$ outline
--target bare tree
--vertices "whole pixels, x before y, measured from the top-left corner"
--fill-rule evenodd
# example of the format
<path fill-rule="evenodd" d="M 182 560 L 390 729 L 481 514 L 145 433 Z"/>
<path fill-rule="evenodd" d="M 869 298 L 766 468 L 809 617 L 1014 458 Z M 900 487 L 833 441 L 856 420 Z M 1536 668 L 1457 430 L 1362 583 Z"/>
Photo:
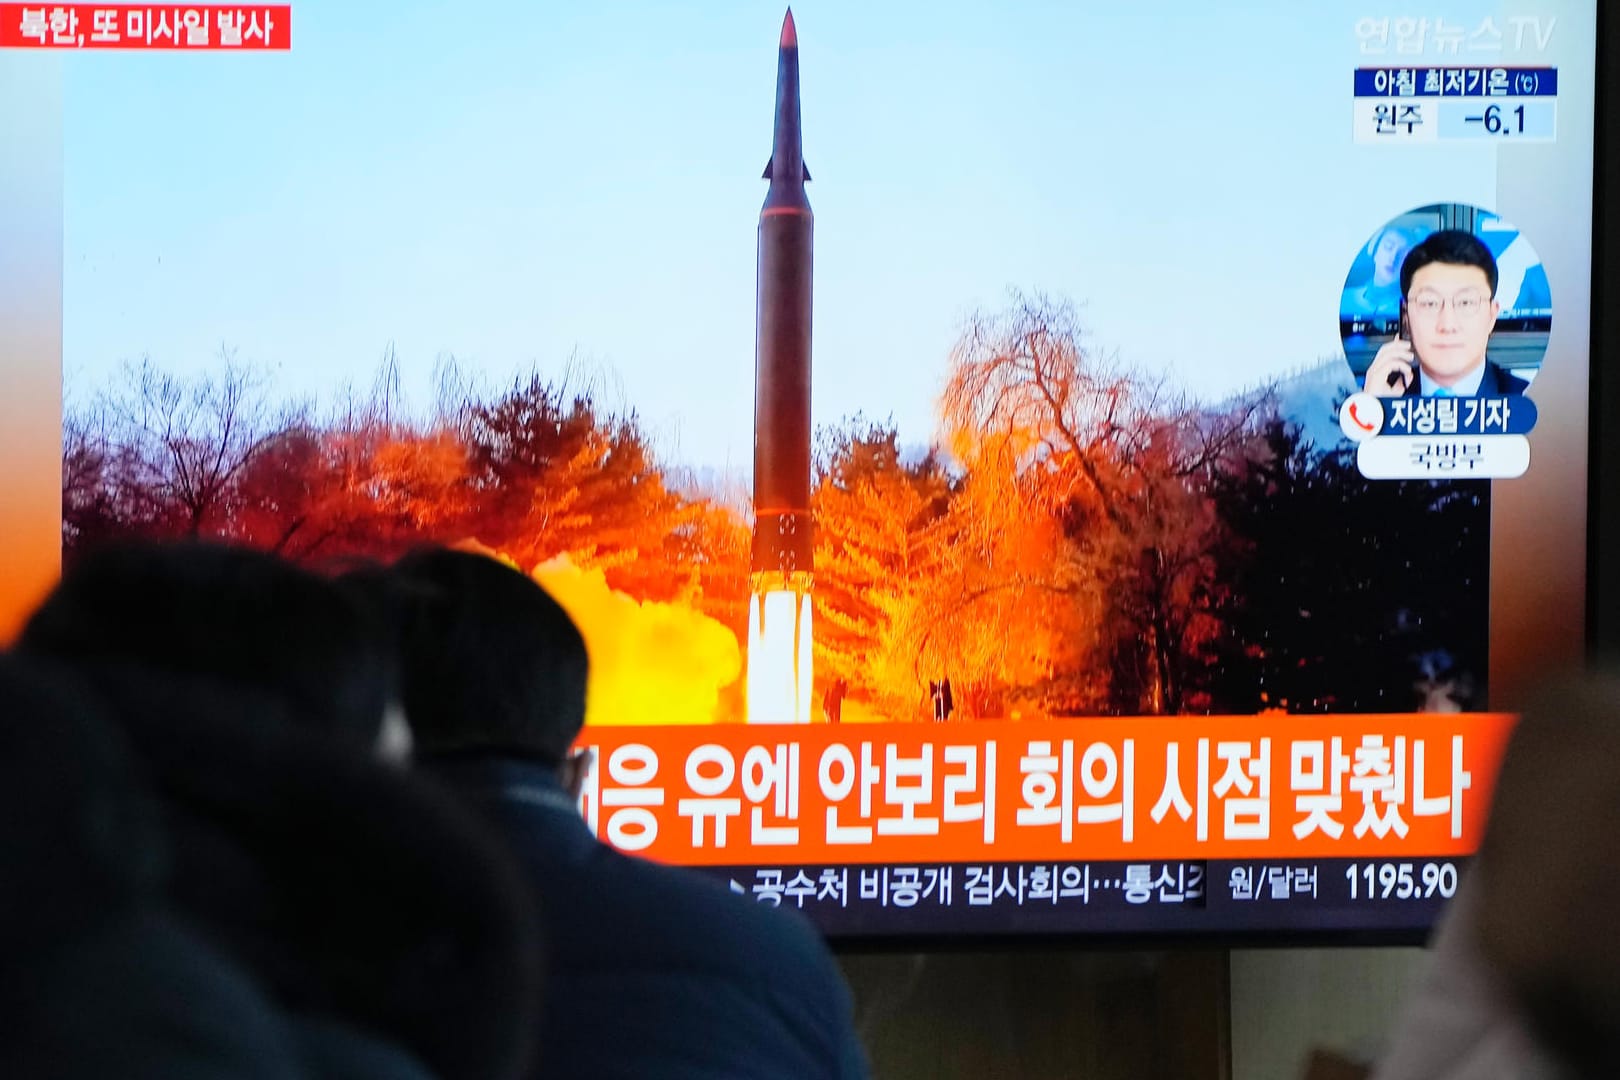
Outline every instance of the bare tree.
<path fill-rule="evenodd" d="M 1255 394 L 1219 410 L 1204 409 L 1172 390 L 1164 379 L 1149 378 L 1087 347 L 1073 305 L 1043 295 L 1014 293 L 1007 311 L 972 319 L 952 355 L 950 375 L 940 406 L 952 451 L 980 484 L 988 474 L 1008 493 L 996 505 L 1020 496 L 1030 510 L 1059 523 L 1067 567 L 1045 580 L 994 575 L 979 587 L 994 592 L 1010 587 L 1052 594 L 1047 603 L 1065 603 L 1063 596 L 1106 597 L 1108 669 L 1116 684 L 1116 707 L 1156 712 L 1179 711 L 1185 700 L 1184 661 L 1208 632 L 1209 590 L 1221 525 L 1209 502 L 1210 479 L 1224 462 L 1248 446 L 1262 395 Z M 1012 528 L 1031 529 L 1028 519 Z"/>
<path fill-rule="evenodd" d="M 120 480 L 128 497 L 149 502 L 174 530 L 189 537 L 227 529 L 234 479 L 288 427 L 292 418 L 273 414 L 267 399 L 265 374 L 238 361 L 233 351 L 221 349 L 222 369 L 187 378 L 163 372 L 148 359 L 124 366 L 120 380 L 99 397 L 98 408 L 108 421 L 110 449 L 124 467 Z"/>
<path fill-rule="evenodd" d="M 75 551 L 145 520 L 151 509 L 143 513 L 128 504 L 120 480 L 119 455 L 110 435 L 105 411 L 97 407 L 66 401 L 63 417 L 62 483 L 63 487 L 62 515 L 63 549 L 70 557 Z"/>
<path fill-rule="evenodd" d="M 1146 471 L 1187 478 L 1217 463 L 1252 434 L 1258 407 L 1269 391 L 1263 387 L 1216 411 L 1200 408 L 1169 388 L 1167 381 L 1129 370 L 1117 356 L 1088 349 L 1073 304 L 1040 294 L 1014 292 L 1007 311 L 972 318 L 951 355 L 949 379 L 940 404 L 947 434 L 957 455 L 969 459 L 992 453 L 1011 455 L 1010 466 L 1020 474 L 1043 477 L 1046 497 L 1055 504 L 1080 498 L 1092 502 L 1115 526 L 1126 527 L 1134 475 Z"/>
<path fill-rule="evenodd" d="M 1110 473 L 1124 456 L 1145 412 L 1141 382 L 1119 367 L 1116 357 L 1096 355 L 1082 347 L 1083 335 L 1073 306 L 1038 293 L 1028 296 L 1014 291 L 1009 309 L 994 315 L 979 314 L 970 321 L 950 358 L 950 376 L 940 405 L 952 451 L 969 462 L 990 454 L 1009 458 L 1002 465 L 1020 473 L 1031 470 L 1048 475 L 1047 493 L 1059 499 L 1084 498 L 1117 524 L 1123 523 L 1122 493 Z"/>

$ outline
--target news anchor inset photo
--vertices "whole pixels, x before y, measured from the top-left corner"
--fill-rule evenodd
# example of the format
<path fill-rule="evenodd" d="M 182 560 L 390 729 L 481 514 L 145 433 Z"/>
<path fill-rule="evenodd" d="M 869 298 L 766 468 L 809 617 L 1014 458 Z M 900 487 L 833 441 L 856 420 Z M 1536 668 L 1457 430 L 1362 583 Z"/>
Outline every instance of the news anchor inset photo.
<path fill-rule="evenodd" d="M 1439 204 L 1408 212 L 1383 225 L 1358 252 L 1341 295 L 1340 326 L 1345 352 L 1358 388 L 1377 397 L 1511 397 L 1525 395 L 1540 370 L 1551 328 L 1550 290 L 1540 260 L 1520 233 L 1493 213 L 1462 204 Z"/>

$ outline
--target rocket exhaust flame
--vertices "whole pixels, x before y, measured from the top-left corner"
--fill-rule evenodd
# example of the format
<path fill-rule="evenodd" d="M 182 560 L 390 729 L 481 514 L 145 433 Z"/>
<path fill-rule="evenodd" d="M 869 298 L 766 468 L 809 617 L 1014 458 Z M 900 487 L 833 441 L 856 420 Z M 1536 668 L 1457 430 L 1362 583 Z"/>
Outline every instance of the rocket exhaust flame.
<path fill-rule="evenodd" d="M 759 218 L 757 267 L 754 507 L 747 673 L 749 723 L 807 723 L 811 721 L 813 523 L 810 506 L 811 404 L 811 338 L 813 217 L 804 186 L 810 177 L 804 164 L 800 120 L 799 59 L 796 29 L 790 9 L 784 20 L 779 46 L 772 154 L 763 173 L 770 185 Z"/>
<path fill-rule="evenodd" d="M 812 650 L 813 646 L 811 600 L 807 580 L 779 582 L 788 586 L 767 591 L 755 588 L 750 599 L 747 683 L 749 723 L 786 724 L 810 722 L 812 707 Z"/>

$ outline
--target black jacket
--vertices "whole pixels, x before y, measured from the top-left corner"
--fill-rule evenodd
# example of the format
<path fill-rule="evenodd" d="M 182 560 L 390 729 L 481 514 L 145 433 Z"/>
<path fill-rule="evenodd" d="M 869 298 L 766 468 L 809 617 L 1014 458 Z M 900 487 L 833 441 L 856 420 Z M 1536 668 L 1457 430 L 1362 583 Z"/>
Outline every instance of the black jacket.
<path fill-rule="evenodd" d="M 302 1054 L 326 1075 L 416 1080 L 423 1066 L 442 1080 L 503 1080 L 524 1074 L 533 1051 L 530 1018 L 539 994 L 540 962 L 533 906 L 521 878 L 478 823 L 433 786 L 298 725 L 272 707 L 222 688 L 155 678 L 128 670 L 96 669 L 95 685 L 115 707 L 118 723 L 158 793 L 173 851 L 168 900 L 216 948 L 258 982 L 279 1009 L 295 1022 Z"/>
<path fill-rule="evenodd" d="M 593 837 L 554 776 L 542 766 L 510 759 L 476 757 L 425 761 L 422 766 L 485 809 L 524 865 L 546 910 L 551 951 L 537 1076 L 590 1077 L 594 1080 L 712 1080 L 716 1078 L 856 1080 L 868 1071 L 855 1033 L 850 996 L 831 954 L 809 923 L 796 912 L 767 909 L 696 873 L 623 855 Z"/>
<path fill-rule="evenodd" d="M 251 977 L 216 950 L 164 902 L 170 851 L 153 795 L 119 731 L 92 699 L 72 691 L 60 672 L 0 655 L 0 957 L 0 1075 L 33 1080 L 88 1080 L 114 1076 L 136 1080 L 315 1080 L 291 1027 Z"/>

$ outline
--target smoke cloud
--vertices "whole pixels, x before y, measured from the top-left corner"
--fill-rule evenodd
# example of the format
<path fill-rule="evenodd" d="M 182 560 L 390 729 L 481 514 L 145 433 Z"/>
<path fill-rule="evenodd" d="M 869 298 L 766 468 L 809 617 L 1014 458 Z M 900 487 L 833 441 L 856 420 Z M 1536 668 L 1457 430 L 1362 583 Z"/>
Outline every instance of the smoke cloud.
<path fill-rule="evenodd" d="M 691 608 L 668 603 L 642 602 L 609 587 L 602 571 L 579 568 L 563 555 L 537 566 L 531 574 L 568 612 L 582 631 L 591 660 L 586 725 L 711 724 L 718 719 L 721 689 L 738 680 L 742 666 L 741 650 L 734 634 L 719 622 Z"/>

